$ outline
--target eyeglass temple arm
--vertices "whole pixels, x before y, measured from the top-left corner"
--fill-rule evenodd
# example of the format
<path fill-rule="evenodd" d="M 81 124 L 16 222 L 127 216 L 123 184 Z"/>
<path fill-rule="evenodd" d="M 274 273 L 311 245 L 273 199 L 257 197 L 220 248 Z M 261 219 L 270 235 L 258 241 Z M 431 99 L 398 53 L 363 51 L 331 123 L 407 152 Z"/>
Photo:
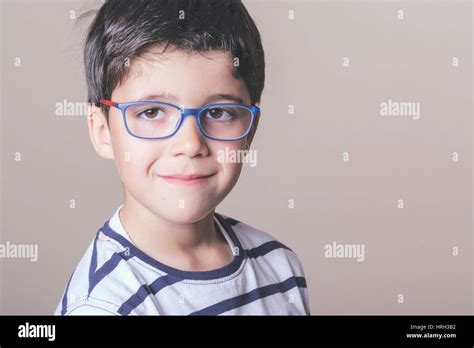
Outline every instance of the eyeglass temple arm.
<path fill-rule="evenodd" d="M 261 112 L 261 110 L 259 106 L 255 105 L 253 106 L 252 107 L 253 111 L 254 111 L 256 116 L 260 116 Z"/>
<path fill-rule="evenodd" d="M 103 104 L 113 107 L 116 107 L 116 103 L 112 102 L 112 101 L 104 99 L 100 99 L 99 101 L 102 105 Z"/>

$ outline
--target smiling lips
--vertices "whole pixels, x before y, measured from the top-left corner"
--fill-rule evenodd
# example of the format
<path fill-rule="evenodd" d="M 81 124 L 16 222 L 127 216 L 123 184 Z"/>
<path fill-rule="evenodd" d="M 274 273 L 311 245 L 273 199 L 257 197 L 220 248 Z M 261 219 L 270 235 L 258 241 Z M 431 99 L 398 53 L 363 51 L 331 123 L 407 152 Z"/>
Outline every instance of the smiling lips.
<path fill-rule="evenodd" d="M 216 174 L 173 174 L 169 175 L 160 175 L 161 178 L 170 183 L 176 184 L 187 185 L 199 185 L 204 183 L 208 181 L 209 178 L 215 175 Z"/>

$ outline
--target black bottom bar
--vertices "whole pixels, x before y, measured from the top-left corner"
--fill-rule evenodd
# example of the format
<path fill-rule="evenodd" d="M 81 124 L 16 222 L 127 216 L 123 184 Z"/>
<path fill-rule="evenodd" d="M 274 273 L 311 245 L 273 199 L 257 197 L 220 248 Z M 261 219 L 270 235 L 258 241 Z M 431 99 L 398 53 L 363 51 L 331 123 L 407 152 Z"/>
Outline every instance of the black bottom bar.
<path fill-rule="evenodd" d="M 33 344 L 37 346 L 75 344 L 101 345 L 108 344 L 129 344 L 133 346 L 172 344 L 224 344 L 228 343 L 281 344 L 295 345 L 308 343 L 315 344 L 359 344 L 428 345 L 463 346 L 470 347 L 474 345 L 474 316 L 316 316 L 306 317 L 270 316 L 222 316 L 218 317 L 146 316 L 117 317 L 87 316 L 56 317 L 50 316 L 0 316 L 0 344 L 1 348 Z"/>

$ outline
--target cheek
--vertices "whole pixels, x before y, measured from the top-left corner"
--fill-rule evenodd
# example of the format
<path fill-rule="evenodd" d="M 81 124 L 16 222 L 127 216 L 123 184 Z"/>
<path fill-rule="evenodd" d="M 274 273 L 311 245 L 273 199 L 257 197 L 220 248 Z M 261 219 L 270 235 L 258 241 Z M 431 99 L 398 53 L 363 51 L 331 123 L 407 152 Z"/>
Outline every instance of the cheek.
<path fill-rule="evenodd" d="M 222 166 L 224 177 L 225 185 L 229 187 L 229 192 L 236 183 L 240 175 L 242 168 L 242 164 L 240 163 L 223 163 Z"/>
<path fill-rule="evenodd" d="M 143 177 L 147 175 L 149 168 L 159 157 L 160 149 L 157 149 L 156 144 L 154 144 L 149 141 L 136 138 L 128 134 L 122 124 L 118 124 L 116 122 L 111 125 L 112 142 L 115 160 L 120 176 L 124 182 L 132 182 L 136 180 L 143 182 Z"/>
<path fill-rule="evenodd" d="M 223 186 L 228 186 L 230 190 L 234 186 L 240 175 L 242 168 L 242 163 L 238 161 L 233 161 L 238 157 L 232 154 L 237 154 L 239 151 L 244 150 L 246 145 L 245 141 L 240 141 L 238 142 L 225 142 L 214 144 L 212 148 L 212 153 L 215 158 L 213 159 L 220 165 L 221 169 L 221 176 L 220 181 Z"/>

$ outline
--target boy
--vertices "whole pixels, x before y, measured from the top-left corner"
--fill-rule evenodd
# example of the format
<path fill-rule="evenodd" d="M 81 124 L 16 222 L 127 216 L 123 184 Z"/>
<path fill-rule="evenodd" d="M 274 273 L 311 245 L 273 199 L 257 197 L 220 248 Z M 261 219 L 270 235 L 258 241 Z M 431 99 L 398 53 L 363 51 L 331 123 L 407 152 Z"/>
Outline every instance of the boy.
<path fill-rule="evenodd" d="M 89 102 L 93 104 L 88 120 L 91 141 L 99 156 L 115 161 L 124 191 L 124 203 L 99 231 L 69 280 L 56 312 L 62 315 L 90 314 L 111 315 L 177 314 L 186 315 L 286 314 L 309 315 L 308 291 L 302 267 L 296 254 L 266 233 L 228 217 L 216 213 L 215 209 L 237 182 L 243 164 L 216 160 L 221 152 L 248 150 L 255 133 L 260 115 L 259 103 L 264 83 L 264 55 L 258 30 L 244 6 L 237 0 L 154 0 L 144 1 L 112 0 L 105 3 L 98 12 L 89 30 L 84 50 Z"/>

